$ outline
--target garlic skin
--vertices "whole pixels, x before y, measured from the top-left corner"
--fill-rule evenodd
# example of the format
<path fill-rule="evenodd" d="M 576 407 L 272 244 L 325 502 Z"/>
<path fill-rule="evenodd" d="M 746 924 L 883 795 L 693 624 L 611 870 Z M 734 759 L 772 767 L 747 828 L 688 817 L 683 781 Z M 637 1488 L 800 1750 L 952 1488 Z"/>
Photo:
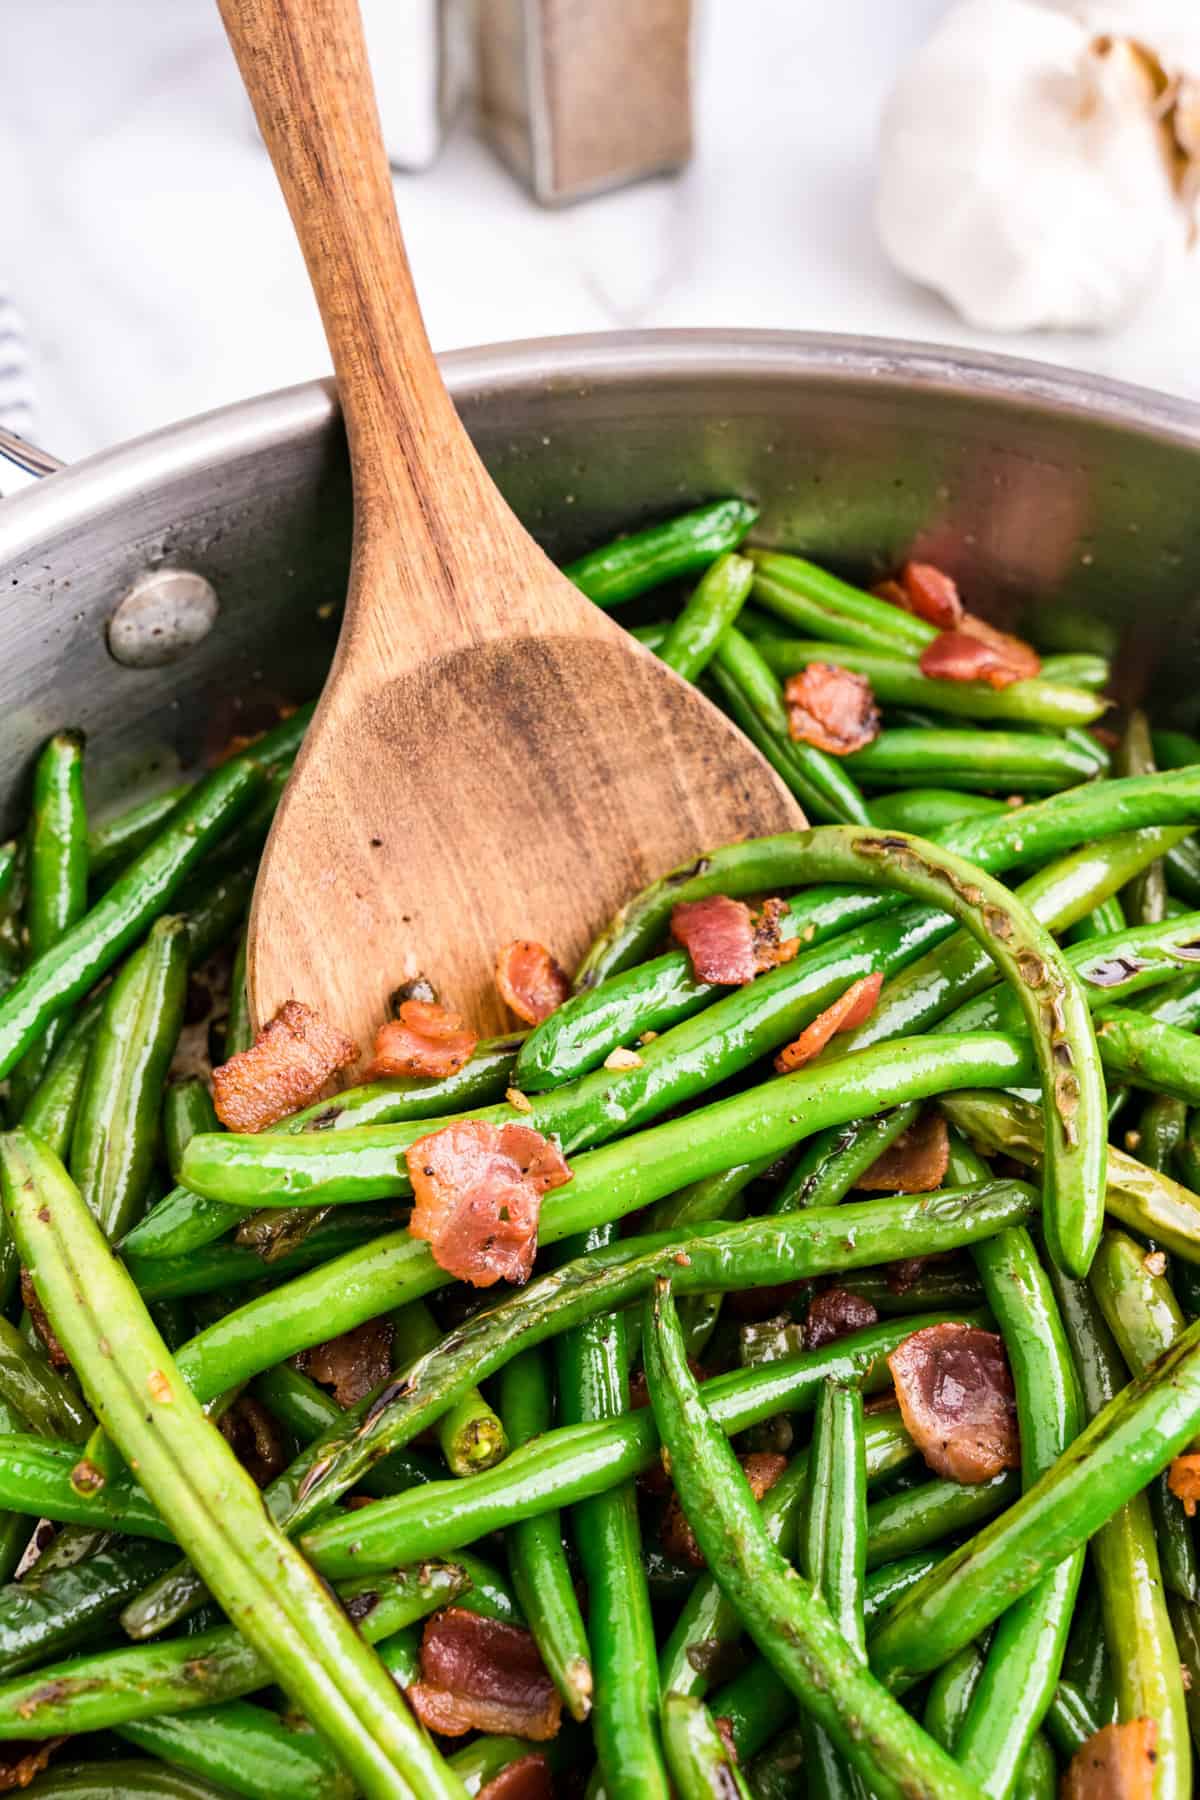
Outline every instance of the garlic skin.
<path fill-rule="evenodd" d="M 1151 50 L 1168 74 L 1200 76 L 1200 7 L 1195 0 L 1039 0 L 1042 7 L 1068 16 L 1083 26 L 1092 37 L 1107 35 L 1131 40 Z"/>
<path fill-rule="evenodd" d="M 1102 38 L 1059 6 L 1037 0 L 960 0 L 904 71 L 884 110 L 876 220 L 883 247 L 901 272 L 940 292 L 974 327 L 1013 332 L 1044 328 L 1095 330 L 1115 325 L 1132 310 L 1152 280 L 1169 240 L 1182 233 L 1182 217 L 1162 147 L 1152 78 L 1138 52 L 1123 40 Z"/>

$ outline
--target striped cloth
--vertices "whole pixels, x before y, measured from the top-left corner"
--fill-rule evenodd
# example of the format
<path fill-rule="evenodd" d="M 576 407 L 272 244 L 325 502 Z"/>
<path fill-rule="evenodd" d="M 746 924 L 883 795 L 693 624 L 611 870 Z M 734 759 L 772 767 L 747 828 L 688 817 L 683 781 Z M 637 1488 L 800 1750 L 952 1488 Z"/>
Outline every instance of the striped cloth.
<path fill-rule="evenodd" d="M 0 426 L 21 435 L 29 434 L 33 419 L 33 390 L 31 370 L 27 352 L 24 326 L 5 288 L 0 284 Z"/>

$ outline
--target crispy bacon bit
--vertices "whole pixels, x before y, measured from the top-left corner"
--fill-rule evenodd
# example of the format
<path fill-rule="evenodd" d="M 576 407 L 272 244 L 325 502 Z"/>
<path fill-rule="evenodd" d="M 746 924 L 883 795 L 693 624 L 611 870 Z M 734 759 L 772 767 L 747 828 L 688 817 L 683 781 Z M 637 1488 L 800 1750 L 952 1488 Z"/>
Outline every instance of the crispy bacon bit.
<path fill-rule="evenodd" d="M 804 1328 L 804 1345 L 807 1350 L 812 1350 L 878 1323 L 878 1314 L 874 1305 L 863 1297 L 840 1287 L 834 1287 L 814 1297 L 808 1308 Z"/>
<path fill-rule="evenodd" d="M 872 742 L 880 732 L 880 716 L 870 684 L 864 676 L 836 665 L 815 661 L 787 679 L 784 696 L 788 706 L 789 734 L 793 741 L 803 741 L 834 756 L 846 755 Z"/>
<path fill-rule="evenodd" d="M 1158 1726 L 1154 1718 L 1142 1717 L 1105 1726 L 1088 1739 L 1072 1759 L 1061 1785 L 1061 1800 L 1150 1800 L 1154 1791 Z"/>
<path fill-rule="evenodd" d="M 865 1191 L 912 1194 L 936 1191 L 941 1186 L 949 1166 L 949 1140 L 947 1122 L 937 1112 L 924 1112 L 859 1178 L 856 1185 Z"/>
<path fill-rule="evenodd" d="M 26 1789 L 38 1774 L 46 1768 L 55 1752 L 68 1741 L 66 1735 L 42 1740 L 15 1740 L 4 1743 L 0 1751 L 0 1793 Z"/>
<path fill-rule="evenodd" d="M 774 1065 L 776 1072 L 782 1074 L 793 1072 L 814 1059 L 826 1046 L 835 1034 L 855 1029 L 866 1021 L 876 1004 L 883 982 L 883 974 L 876 972 L 853 983 L 835 1002 L 816 1017 L 793 1042 L 787 1045 L 776 1057 Z"/>
<path fill-rule="evenodd" d="M 707 1565 L 691 1526 L 684 1513 L 677 1496 L 673 1494 L 662 1523 L 661 1534 L 662 1548 L 667 1555 L 696 1569 L 704 1569 Z M 742 1469 L 755 1500 L 761 1500 L 783 1473 L 787 1465 L 787 1458 L 775 1452 L 755 1452 L 740 1459 Z"/>
<path fill-rule="evenodd" d="M 570 1180 L 572 1173 L 557 1147 L 530 1126 L 462 1120 L 413 1143 L 405 1154 L 415 1198 L 409 1227 L 411 1234 L 428 1242 L 440 1267 L 479 1288 L 503 1279 L 522 1284 L 530 1275 L 536 1251 L 537 1230 L 542 1194 Z"/>
<path fill-rule="evenodd" d="M 549 1761 L 543 1753 L 531 1752 L 508 1764 L 479 1791 L 478 1800 L 554 1800 L 554 1783 Z"/>
<path fill-rule="evenodd" d="M 70 1367 L 69 1359 L 58 1340 L 39 1298 L 29 1269 L 22 1264 L 20 1272 L 20 1290 L 23 1303 L 29 1313 L 36 1332 L 46 1348 L 52 1366 L 56 1368 Z"/>
<path fill-rule="evenodd" d="M 504 1002 L 522 1021 L 536 1026 L 557 1009 L 569 995 L 569 983 L 566 974 L 546 947 L 533 940 L 514 940 L 503 947 L 497 959 L 496 970 L 497 987 Z"/>
<path fill-rule="evenodd" d="M 343 1407 L 352 1406 L 384 1381 L 391 1371 L 392 1323 L 387 1317 L 372 1320 L 302 1352 L 295 1358 L 296 1364 L 316 1382 L 332 1390 L 334 1399 Z"/>
<path fill-rule="evenodd" d="M 356 1061 L 360 1051 L 352 1040 L 298 1001 L 288 1000 L 260 1033 L 252 1046 L 213 1070 L 213 1101 L 219 1120 L 231 1131 L 252 1133 L 263 1131 L 287 1115 L 317 1100 L 336 1073 Z"/>
<path fill-rule="evenodd" d="M 394 1076 L 443 1078 L 458 1072 L 472 1056 L 479 1037 L 465 1026 L 462 1016 L 435 1002 L 410 999 L 400 1003 L 397 1018 L 384 1024 L 376 1034 L 373 1058 L 364 1075 L 365 1080 Z"/>
<path fill-rule="evenodd" d="M 218 1427 L 237 1457 L 260 1488 L 281 1471 L 288 1461 L 281 1432 L 270 1412 L 250 1394 L 242 1394 L 221 1417 Z"/>
<path fill-rule="evenodd" d="M 555 1737 L 561 1723 L 561 1699 L 544 1666 L 533 1637 L 528 1631 L 450 1606 L 433 1615 L 424 1628 L 421 1651 L 421 1681 L 407 1690 L 407 1698 L 426 1727 L 443 1735 L 457 1736 L 471 1730 L 515 1735 L 538 1743 Z"/>
<path fill-rule="evenodd" d="M 997 630 L 968 612 L 956 629 L 942 632 L 921 654 L 918 667 L 930 678 L 960 681 L 983 681 L 998 689 L 1037 675 L 1042 667 L 1037 653 L 1020 639 Z"/>
<path fill-rule="evenodd" d="M 1168 1471 L 1168 1487 L 1175 1496 L 1180 1499 L 1188 1516 L 1195 1516 L 1200 1498 L 1200 1453 L 1187 1453 L 1173 1458 Z"/>
<path fill-rule="evenodd" d="M 910 612 L 943 630 L 955 627 L 964 618 L 964 608 L 954 579 L 932 564 L 910 561 L 901 568 L 900 583 Z"/>
<path fill-rule="evenodd" d="M 938 1474 L 963 1484 L 981 1484 L 1020 1462 L 1014 1389 L 1000 1336 L 966 1324 L 946 1323 L 924 1328 L 906 1337 L 888 1357 L 903 1421 L 929 1466 Z"/>
<path fill-rule="evenodd" d="M 797 937 L 783 939 L 782 926 L 789 915 L 788 903 L 778 898 L 767 898 L 752 919 L 755 973 L 760 974 L 792 960 L 799 952 L 801 940 Z"/>

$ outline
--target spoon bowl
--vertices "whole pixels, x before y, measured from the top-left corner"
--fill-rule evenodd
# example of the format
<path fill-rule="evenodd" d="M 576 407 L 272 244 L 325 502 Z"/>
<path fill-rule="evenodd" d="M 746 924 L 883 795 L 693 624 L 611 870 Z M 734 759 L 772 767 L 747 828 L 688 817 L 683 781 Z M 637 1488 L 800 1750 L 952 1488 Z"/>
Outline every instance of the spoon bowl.
<path fill-rule="evenodd" d="M 712 844 L 802 825 L 801 811 L 768 765 L 728 720 L 579 593 L 520 526 L 479 461 L 445 389 L 423 326 L 397 221 L 355 0 L 220 0 L 222 15 L 298 233 L 330 345 L 346 423 L 354 487 L 355 531 L 347 608 L 333 669 L 271 832 L 250 917 L 247 977 L 252 1014 L 261 1025 L 290 997 L 304 1001 L 367 1048 L 395 989 L 420 976 L 484 1032 L 508 1025 L 494 983 L 496 953 L 511 937 L 539 938 L 568 966 L 626 894 Z"/>

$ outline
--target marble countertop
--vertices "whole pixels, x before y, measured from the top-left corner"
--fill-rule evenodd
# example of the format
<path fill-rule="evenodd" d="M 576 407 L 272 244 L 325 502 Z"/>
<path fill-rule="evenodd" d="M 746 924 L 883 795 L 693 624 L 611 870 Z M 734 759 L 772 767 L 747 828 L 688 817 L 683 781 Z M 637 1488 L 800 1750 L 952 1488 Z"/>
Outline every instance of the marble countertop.
<path fill-rule="evenodd" d="M 553 213 L 540 210 L 480 143 L 464 115 L 431 170 L 397 179 L 400 209 L 432 338 L 439 348 L 554 333 L 654 326 L 802 327 L 911 337 L 1014 352 L 1144 383 L 1200 400 L 1200 251 L 1171 275 L 1123 330 L 1106 336 L 1050 335 L 998 338 L 969 330 L 936 297 L 905 282 L 885 262 L 871 220 L 873 153 L 879 110 L 894 71 L 944 8 L 943 0 L 699 0 L 696 57 L 697 156 L 688 171 Z M 36 437 L 67 460 L 195 412 L 327 371 L 328 357 L 287 218 L 247 110 L 212 0 L 9 0 L 5 25 L 4 107 L 0 110 L 0 274 L 28 323 L 37 395 Z"/>

